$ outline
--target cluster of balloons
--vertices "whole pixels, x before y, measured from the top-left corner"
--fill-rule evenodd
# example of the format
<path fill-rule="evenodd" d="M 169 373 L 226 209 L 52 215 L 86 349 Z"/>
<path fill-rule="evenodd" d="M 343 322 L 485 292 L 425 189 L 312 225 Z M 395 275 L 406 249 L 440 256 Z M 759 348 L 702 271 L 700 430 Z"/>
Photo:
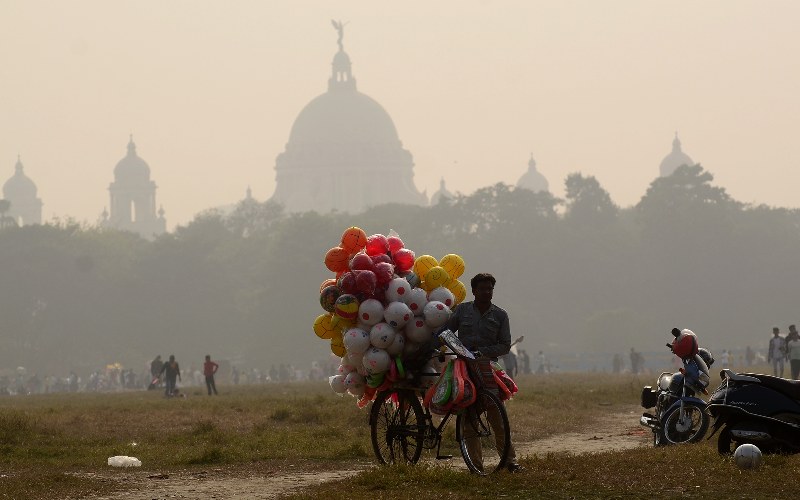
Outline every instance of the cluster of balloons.
<path fill-rule="evenodd" d="M 320 286 L 320 304 L 325 312 L 316 318 L 313 329 L 317 336 L 330 342 L 332 352 L 342 359 L 336 375 L 329 378 L 332 389 L 338 393 L 348 393 L 359 398 L 358 404 L 362 407 L 372 400 L 378 391 L 407 376 L 403 363 L 404 357 L 414 353 L 431 339 L 434 331 L 447 322 L 454 306 L 464 300 L 466 293 L 465 285 L 458 279 L 466 269 L 463 259 L 455 254 L 448 254 L 438 261 L 430 255 L 416 256 L 393 230 L 387 236 L 380 234 L 369 236 L 359 227 L 351 227 L 343 232 L 340 244 L 327 252 L 324 261 L 327 268 L 335 274 L 335 278 L 326 279 Z"/>

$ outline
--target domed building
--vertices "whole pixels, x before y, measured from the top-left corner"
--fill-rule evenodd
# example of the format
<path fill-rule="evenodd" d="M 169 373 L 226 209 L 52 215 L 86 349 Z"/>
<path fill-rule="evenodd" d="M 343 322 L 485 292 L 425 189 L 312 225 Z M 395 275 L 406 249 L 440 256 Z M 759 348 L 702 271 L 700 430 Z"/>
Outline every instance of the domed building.
<path fill-rule="evenodd" d="M 150 180 L 150 167 L 144 160 L 137 155 L 136 146 L 131 136 L 127 149 L 127 155 L 119 161 L 114 169 L 114 181 L 109 185 L 110 199 L 110 213 L 103 211 L 103 226 L 135 232 L 146 238 L 150 238 L 166 232 L 166 225 L 163 207 L 156 213 L 156 201 L 155 194 L 157 187 L 154 181 Z"/>
<path fill-rule="evenodd" d="M 41 224 L 43 202 L 37 196 L 37 187 L 33 181 L 25 175 L 23 164 L 18 156 L 14 175 L 5 182 L 3 186 L 3 198 L 9 202 L 10 206 L 5 216 L 6 217 L 14 220 L 18 226 L 37 224 Z"/>
<path fill-rule="evenodd" d="M 672 150 L 662 161 L 660 165 L 660 177 L 666 177 L 672 175 L 677 168 L 684 165 L 695 165 L 692 159 L 682 151 L 681 144 L 676 131 L 672 149 Z"/>
<path fill-rule="evenodd" d="M 545 177 L 537 170 L 535 161 L 532 154 L 528 164 L 528 169 L 520 178 L 517 183 L 517 187 L 528 189 L 534 192 L 545 191 L 549 191 L 549 183 Z"/>
<path fill-rule="evenodd" d="M 432 206 L 438 205 L 442 199 L 453 199 L 454 196 L 446 187 L 444 178 L 441 178 L 440 182 L 440 186 L 439 190 L 434 193 L 431 197 L 430 204 Z"/>
<path fill-rule="evenodd" d="M 276 157 L 276 188 L 271 200 L 282 204 L 288 212 L 316 211 L 324 214 L 332 210 L 353 213 L 362 212 L 372 206 L 388 203 L 427 205 L 427 197 L 418 191 L 413 180 L 413 162 L 411 153 L 403 147 L 392 119 L 378 102 L 357 90 L 356 81 L 351 72 L 351 62 L 342 45 L 343 30 L 341 24 L 333 23 L 339 32 L 339 49 L 334 57 L 327 92 L 310 101 L 299 114 L 292 127 L 286 149 Z"/>

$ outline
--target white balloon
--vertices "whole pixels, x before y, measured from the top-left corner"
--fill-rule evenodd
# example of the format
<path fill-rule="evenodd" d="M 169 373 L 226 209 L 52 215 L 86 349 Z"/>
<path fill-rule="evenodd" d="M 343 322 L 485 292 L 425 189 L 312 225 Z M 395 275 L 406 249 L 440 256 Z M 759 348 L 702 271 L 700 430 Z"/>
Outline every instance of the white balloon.
<path fill-rule="evenodd" d="M 423 318 L 419 317 L 416 317 L 406 325 L 405 332 L 407 340 L 417 343 L 423 343 L 429 341 L 432 337 L 432 329 L 427 324 Z"/>
<path fill-rule="evenodd" d="M 352 352 L 359 353 L 363 353 L 370 347 L 370 336 L 368 332 L 357 328 L 348 329 L 343 336 L 343 344 L 348 353 Z"/>
<path fill-rule="evenodd" d="M 390 302 L 384 312 L 384 321 L 394 328 L 400 329 L 413 317 L 412 312 L 406 304 L 402 302 Z"/>
<path fill-rule="evenodd" d="M 372 374 L 386 372 L 389 368 L 391 359 L 386 350 L 372 347 L 365 354 L 363 360 L 363 366 L 366 368 L 367 372 Z"/>
<path fill-rule="evenodd" d="M 405 345 L 405 339 L 404 335 L 400 332 L 396 332 L 393 340 L 390 346 L 386 348 L 387 352 L 391 356 L 395 356 L 399 355 L 403 352 Z"/>
<path fill-rule="evenodd" d="M 370 342 L 372 346 L 382 349 L 385 349 L 391 345 L 395 336 L 395 330 L 388 323 L 379 323 L 372 327 L 370 334 Z"/>
<path fill-rule="evenodd" d="M 346 375 L 337 375 L 329 377 L 329 382 L 331 387 L 333 391 L 340 394 L 346 392 L 347 389 L 345 385 L 345 381 Z"/>
<path fill-rule="evenodd" d="M 391 280 L 386 291 L 386 297 L 389 302 L 397 302 L 395 301 L 407 302 L 411 288 L 410 284 L 404 278 L 396 278 Z"/>
<path fill-rule="evenodd" d="M 415 316 L 422 316 L 424 308 L 428 301 L 427 295 L 425 291 L 421 288 L 413 288 L 409 293 L 409 298 L 407 304 L 410 309 Z"/>
<path fill-rule="evenodd" d="M 444 304 L 438 301 L 431 301 L 424 307 L 423 315 L 427 324 L 432 328 L 437 328 L 445 324 L 449 318 L 451 313 L 450 309 Z"/>
<path fill-rule="evenodd" d="M 382 321 L 383 321 L 384 312 L 384 308 L 381 302 L 375 299 L 367 299 L 359 305 L 358 320 L 359 322 L 365 325 L 372 326 Z"/>
<path fill-rule="evenodd" d="M 443 303 L 449 308 L 453 308 L 455 304 L 455 297 L 453 293 L 448 289 L 444 287 L 438 287 L 431 291 L 428 295 L 428 301 L 438 301 Z"/>
<path fill-rule="evenodd" d="M 346 388 L 349 393 L 355 396 L 360 396 L 364 394 L 365 381 L 365 377 L 355 372 L 352 372 L 346 376 L 344 383 Z"/>

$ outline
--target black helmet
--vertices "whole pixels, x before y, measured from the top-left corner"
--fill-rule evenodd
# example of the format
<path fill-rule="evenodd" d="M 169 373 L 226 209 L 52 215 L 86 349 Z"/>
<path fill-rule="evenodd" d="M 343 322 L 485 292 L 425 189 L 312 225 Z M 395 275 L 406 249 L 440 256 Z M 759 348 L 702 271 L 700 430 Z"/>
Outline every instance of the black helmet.
<path fill-rule="evenodd" d="M 698 350 L 698 354 L 703 360 L 706 364 L 708 368 L 711 368 L 714 362 L 714 358 L 711 352 L 704 348 L 699 348 Z"/>

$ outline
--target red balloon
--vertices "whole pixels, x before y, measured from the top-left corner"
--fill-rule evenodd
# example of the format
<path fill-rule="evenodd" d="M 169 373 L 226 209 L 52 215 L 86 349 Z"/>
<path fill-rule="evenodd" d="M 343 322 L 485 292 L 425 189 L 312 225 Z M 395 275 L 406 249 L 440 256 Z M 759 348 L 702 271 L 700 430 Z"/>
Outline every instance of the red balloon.
<path fill-rule="evenodd" d="M 367 270 L 357 271 L 356 278 L 355 280 L 357 289 L 360 291 L 370 295 L 374 293 L 377 285 L 377 279 L 375 273 L 371 271 Z"/>
<path fill-rule="evenodd" d="M 384 285 L 388 283 L 392 280 L 395 266 L 389 263 L 381 262 L 375 265 L 375 273 L 377 280 L 377 284 Z"/>
<path fill-rule="evenodd" d="M 387 240 L 389 251 L 392 255 L 400 249 L 404 248 L 404 244 L 402 240 L 397 236 L 388 236 Z"/>
<path fill-rule="evenodd" d="M 353 294 L 357 291 L 356 276 L 351 272 L 345 272 L 337 281 L 337 286 L 343 293 L 348 294 Z"/>
<path fill-rule="evenodd" d="M 385 254 L 378 254 L 370 257 L 373 263 L 377 265 L 378 263 L 383 262 L 391 264 L 393 264 L 392 258 L 389 255 Z"/>
<path fill-rule="evenodd" d="M 396 269 L 399 272 L 405 272 L 409 270 L 413 267 L 415 259 L 415 255 L 413 251 L 403 248 L 394 253 L 393 257 Z"/>
<path fill-rule="evenodd" d="M 379 234 L 375 234 L 367 238 L 366 253 L 371 256 L 381 254 L 385 254 L 389 251 L 389 247 L 387 239 L 384 235 Z"/>
<path fill-rule="evenodd" d="M 349 265 L 351 270 L 363 270 L 374 271 L 374 266 L 373 262 L 369 256 L 363 252 L 359 252 L 351 259 Z"/>

